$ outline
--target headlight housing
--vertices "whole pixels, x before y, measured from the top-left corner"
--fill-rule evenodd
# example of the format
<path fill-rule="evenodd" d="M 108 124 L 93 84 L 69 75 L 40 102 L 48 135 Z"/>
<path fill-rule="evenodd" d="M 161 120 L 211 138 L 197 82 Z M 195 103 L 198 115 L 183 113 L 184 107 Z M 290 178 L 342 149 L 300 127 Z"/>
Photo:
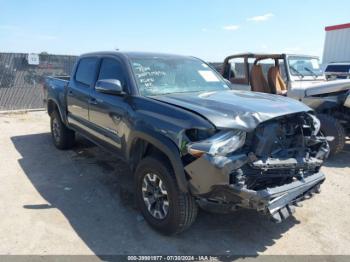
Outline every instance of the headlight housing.
<path fill-rule="evenodd" d="M 312 134 L 316 136 L 320 132 L 321 124 L 319 119 L 315 116 L 311 114 L 310 113 L 311 118 L 312 118 L 314 130 L 313 130 Z"/>
<path fill-rule="evenodd" d="M 198 142 L 189 143 L 187 146 L 187 150 L 192 156 L 199 157 L 205 153 L 213 156 L 216 155 L 224 156 L 235 151 L 243 146 L 245 142 L 246 136 L 246 132 L 235 130 L 229 131 L 221 131 L 209 138 Z"/>

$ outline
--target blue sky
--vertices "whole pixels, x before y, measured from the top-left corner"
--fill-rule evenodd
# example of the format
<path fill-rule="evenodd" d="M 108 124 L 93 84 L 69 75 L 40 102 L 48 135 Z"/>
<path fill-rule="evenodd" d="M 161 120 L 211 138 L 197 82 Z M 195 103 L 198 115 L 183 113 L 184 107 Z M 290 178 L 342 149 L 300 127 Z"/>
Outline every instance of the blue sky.
<path fill-rule="evenodd" d="M 38 52 L 45 51 L 56 54 L 79 54 L 92 51 L 108 50 L 147 51 L 166 52 L 197 56 L 207 60 L 220 61 L 227 55 L 239 52 L 280 52 L 322 55 L 325 34 L 324 26 L 350 22 L 350 1 L 346 0 L 329 1 L 305 0 L 284 1 L 280 0 L 248 0 L 244 1 L 224 0 L 180 0 L 176 1 L 162 0 L 128 1 L 106 0 L 0 0 L 0 52 Z"/>

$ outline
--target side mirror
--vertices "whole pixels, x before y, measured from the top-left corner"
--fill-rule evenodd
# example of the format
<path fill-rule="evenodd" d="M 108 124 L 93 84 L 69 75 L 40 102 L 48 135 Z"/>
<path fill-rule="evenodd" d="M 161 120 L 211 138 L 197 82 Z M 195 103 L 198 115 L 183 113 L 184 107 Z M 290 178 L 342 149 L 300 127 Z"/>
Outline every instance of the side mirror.
<path fill-rule="evenodd" d="M 104 79 L 102 80 L 98 80 L 95 86 L 95 90 L 98 92 L 107 94 L 116 95 L 120 95 L 124 94 L 123 88 L 121 83 L 120 80 L 116 79 Z"/>

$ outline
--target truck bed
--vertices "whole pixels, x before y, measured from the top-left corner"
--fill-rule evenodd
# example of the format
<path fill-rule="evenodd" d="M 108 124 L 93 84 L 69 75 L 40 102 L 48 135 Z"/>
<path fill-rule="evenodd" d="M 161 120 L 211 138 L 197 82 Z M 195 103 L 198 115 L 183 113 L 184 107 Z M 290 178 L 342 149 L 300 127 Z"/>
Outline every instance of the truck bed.
<path fill-rule="evenodd" d="M 50 76 L 45 79 L 45 83 L 43 87 L 43 101 L 46 106 L 47 100 L 47 98 L 50 92 L 50 96 L 58 98 L 59 97 L 58 95 L 61 91 L 63 94 L 63 92 L 65 88 L 68 84 L 70 79 L 70 76 Z"/>
<path fill-rule="evenodd" d="M 54 82 L 55 84 L 62 85 L 63 83 L 67 84 L 70 79 L 70 76 L 51 76 L 46 78 L 46 80 L 49 82 Z"/>

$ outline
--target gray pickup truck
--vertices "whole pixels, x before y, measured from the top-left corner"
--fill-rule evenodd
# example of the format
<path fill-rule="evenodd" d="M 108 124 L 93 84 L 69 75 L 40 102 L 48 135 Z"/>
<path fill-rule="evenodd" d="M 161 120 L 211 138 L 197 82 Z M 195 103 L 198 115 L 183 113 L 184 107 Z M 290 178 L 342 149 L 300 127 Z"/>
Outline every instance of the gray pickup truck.
<path fill-rule="evenodd" d="M 145 53 L 98 52 L 84 55 L 79 58 L 70 77 L 48 77 L 44 87 L 47 110 L 51 118 L 51 129 L 53 142 L 58 149 L 68 149 L 73 146 L 76 132 L 120 157 L 127 162 L 134 175 L 136 198 L 143 216 L 152 227 L 166 234 L 178 233 L 189 227 L 196 218 L 198 207 L 220 212 L 230 212 L 240 208 L 254 209 L 279 222 L 291 215 L 297 203 L 319 191 L 325 177 L 320 168 L 329 151 L 328 143 L 324 137 L 319 135 L 320 123 L 310 108 L 298 101 L 281 96 L 243 91 L 230 90 L 229 86 L 222 76 L 201 60 L 191 57 L 172 55 Z"/>

